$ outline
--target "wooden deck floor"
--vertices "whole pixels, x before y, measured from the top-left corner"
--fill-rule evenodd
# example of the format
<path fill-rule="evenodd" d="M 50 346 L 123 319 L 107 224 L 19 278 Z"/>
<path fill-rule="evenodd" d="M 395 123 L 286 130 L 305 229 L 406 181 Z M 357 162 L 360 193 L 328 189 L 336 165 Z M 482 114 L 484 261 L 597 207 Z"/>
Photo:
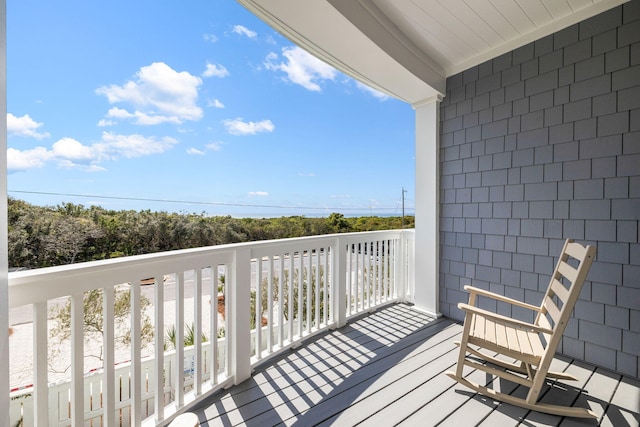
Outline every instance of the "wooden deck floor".
<path fill-rule="evenodd" d="M 462 326 L 448 319 L 433 319 L 402 304 L 396 304 L 354 321 L 342 329 L 327 333 L 315 339 L 258 369 L 250 380 L 217 394 L 194 410 L 203 426 L 235 425 L 262 426 L 288 425 L 305 426 L 353 426 L 357 425 L 381 427 L 396 425 L 409 426 L 577 426 L 581 425 L 636 426 L 640 424 L 640 382 L 605 370 L 560 357 L 554 361 L 554 370 L 565 370 L 578 377 L 579 381 L 549 383 L 541 400 L 552 403 L 588 407 L 601 416 L 599 422 L 557 417 L 495 402 L 470 391 L 442 374 L 454 366 L 458 352 L 453 342 L 460 339 Z M 509 383 L 500 383 L 501 390 L 522 395 L 527 389 Z M 490 381 L 483 372 L 469 372 L 469 376 L 477 382 Z"/>

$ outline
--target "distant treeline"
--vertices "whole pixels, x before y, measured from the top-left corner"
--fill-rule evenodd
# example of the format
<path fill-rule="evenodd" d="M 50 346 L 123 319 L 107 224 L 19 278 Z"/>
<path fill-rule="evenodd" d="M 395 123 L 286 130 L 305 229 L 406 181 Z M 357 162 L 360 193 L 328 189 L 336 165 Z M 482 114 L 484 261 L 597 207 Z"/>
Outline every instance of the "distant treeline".
<path fill-rule="evenodd" d="M 396 229 L 402 226 L 402 217 L 346 217 L 338 213 L 333 213 L 324 218 L 297 216 L 270 218 L 234 218 L 230 216 L 209 216 L 202 214 L 155 212 L 150 210 L 136 211 L 129 210 L 117 211 L 94 206 L 89 207 L 68 203 L 52 207 L 44 207 L 33 205 L 21 200 L 8 198 L 8 258 L 10 268 L 36 268 L 164 251 L 233 243 L 336 233 Z M 405 217 L 405 228 L 414 228 L 414 217 Z"/>

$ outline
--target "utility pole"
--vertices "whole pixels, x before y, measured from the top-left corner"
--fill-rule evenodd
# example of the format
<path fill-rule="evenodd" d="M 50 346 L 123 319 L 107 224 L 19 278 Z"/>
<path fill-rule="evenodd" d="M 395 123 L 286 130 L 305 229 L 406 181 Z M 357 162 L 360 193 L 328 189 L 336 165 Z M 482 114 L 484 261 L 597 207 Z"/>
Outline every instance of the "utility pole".
<path fill-rule="evenodd" d="M 404 229 L 405 221 L 405 195 L 406 191 L 403 186 L 402 189 L 402 217 L 401 228 Z"/>

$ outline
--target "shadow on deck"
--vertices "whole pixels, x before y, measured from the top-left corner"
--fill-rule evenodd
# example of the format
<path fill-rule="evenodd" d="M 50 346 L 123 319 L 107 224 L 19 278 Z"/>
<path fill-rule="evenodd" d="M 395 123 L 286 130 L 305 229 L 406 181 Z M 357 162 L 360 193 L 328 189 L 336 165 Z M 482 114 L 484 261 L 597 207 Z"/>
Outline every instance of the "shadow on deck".
<path fill-rule="evenodd" d="M 543 414 L 497 402 L 472 392 L 449 379 L 444 373 L 455 365 L 458 351 L 453 341 L 460 340 L 462 326 L 448 319 L 434 319 L 403 304 L 395 304 L 355 320 L 343 328 L 323 334 L 278 358 L 267 362 L 255 371 L 253 377 L 237 386 L 217 393 L 193 410 L 198 416 L 202 426 L 259 426 L 294 425 L 299 426 L 336 425 L 340 426 L 373 425 L 378 427 L 395 425 L 418 426 L 446 425 L 465 426 L 479 425 L 494 426 L 576 426 L 580 425 L 635 426 L 640 425 L 640 381 L 560 356 L 554 360 L 554 369 L 569 372 L 578 378 L 577 382 L 549 382 L 540 401 L 590 408 L 600 416 L 599 421 L 586 421 Z M 525 395 L 527 388 L 503 381 L 497 385 L 503 392 Z M 492 379 L 482 372 L 465 370 L 475 382 L 491 383 Z"/>

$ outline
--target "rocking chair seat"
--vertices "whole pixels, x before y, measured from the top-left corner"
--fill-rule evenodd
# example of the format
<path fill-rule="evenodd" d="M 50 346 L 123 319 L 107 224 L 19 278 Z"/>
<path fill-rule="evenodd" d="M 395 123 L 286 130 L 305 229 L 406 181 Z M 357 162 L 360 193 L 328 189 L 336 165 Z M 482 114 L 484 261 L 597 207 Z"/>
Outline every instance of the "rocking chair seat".
<path fill-rule="evenodd" d="M 516 359 L 520 360 L 531 365 L 539 365 L 545 349 L 539 333 L 533 329 L 533 324 L 530 328 L 514 326 L 509 324 L 510 319 L 504 322 L 481 315 L 482 310 L 474 310 L 474 308 L 465 304 L 461 308 L 466 311 L 468 310 L 477 313 L 472 316 L 473 322 L 469 336 L 468 343 Z"/>

